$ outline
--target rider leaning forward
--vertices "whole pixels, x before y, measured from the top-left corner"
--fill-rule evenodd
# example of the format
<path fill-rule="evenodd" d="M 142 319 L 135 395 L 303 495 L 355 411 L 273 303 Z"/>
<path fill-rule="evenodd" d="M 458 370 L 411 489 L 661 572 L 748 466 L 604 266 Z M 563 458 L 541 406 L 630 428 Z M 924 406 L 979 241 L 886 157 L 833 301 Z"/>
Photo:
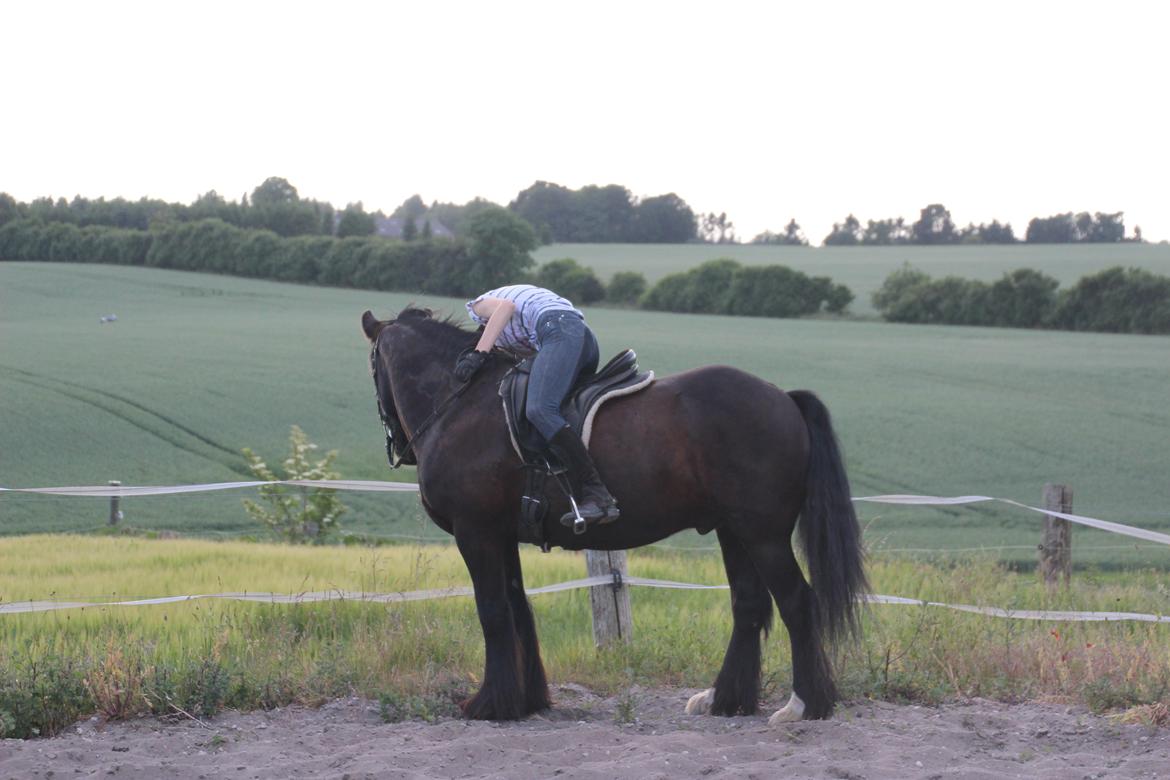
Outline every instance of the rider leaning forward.
<path fill-rule="evenodd" d="M 581 314 L 570 301 L 546 289 L 520 283 L 490 290 L 465 304 L 471 319 L 484 327 L 475 349 L 460 356 L 455 369 L 456 380 L 468 382 L 485 362 L 491 349 L 497 345 L 525 356 L 534 355 L 529 382 L 526 409 L 527 419 L 540 433 L 557 459 L 569 470 L 580 515 L 588 522 L 610 522 L 620 517 L 617 503 L 601 480 L 583 442 L 567 423 L 560 410 L 564 399 L 579 377 L 596 371 L 599 358 L 598 342 Z M 564 516 L 571 520 L 572 512 Z"/>

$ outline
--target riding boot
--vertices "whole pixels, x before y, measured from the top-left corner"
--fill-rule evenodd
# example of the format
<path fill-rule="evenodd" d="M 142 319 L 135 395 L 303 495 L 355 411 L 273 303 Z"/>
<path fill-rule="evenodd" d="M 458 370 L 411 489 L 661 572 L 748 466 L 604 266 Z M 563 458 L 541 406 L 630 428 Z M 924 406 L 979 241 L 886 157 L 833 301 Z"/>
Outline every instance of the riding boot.
<path fill-rule="evenodd" d="M 580 516 L 588 523 L 609 523 L 621 516 L 617 503 L 601 480 L 582 440 L 566 425 L 558 431 L 549 442 L 550 449 L 569 471 Z M 576 519 L 572 511 L 561 517 L 562 525 L 572 526 Z"/>

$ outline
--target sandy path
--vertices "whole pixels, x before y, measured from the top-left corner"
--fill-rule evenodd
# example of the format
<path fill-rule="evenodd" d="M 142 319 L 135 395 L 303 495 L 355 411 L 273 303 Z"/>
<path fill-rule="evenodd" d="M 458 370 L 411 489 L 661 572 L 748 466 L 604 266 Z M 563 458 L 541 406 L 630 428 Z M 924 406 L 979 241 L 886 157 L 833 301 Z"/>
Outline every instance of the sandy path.
<path fill-rule="evenodd" d="M 638 691 L 633 696 L 635 723 L 616 724 L 617 700 L 599 698 L 573 685 L 556 689 L 557 708 L 546 715 L 511 724 L 471 723 L 462 721 L 382 723 L 376 703 L 358 699 L 339 700 L 317 710 L 295 707 L 260 713 L 227 713 L 202 725 L 191 721 L 167 723 L 152 719 L 103 725 L 90 720 L 51 740 L 0 742 L 0 778 L 65 778 L 95 776 L 123 778 L 495 778 L 831 778 L 1057 778 L 1170 777 L 1170 730 L 1119 724 L 1074 708 L 1050 705 L 1007 705 L 980 701 L 936 709 L 869 702 L 842 707 L 832 721 L 795 723 L 783 729 L 768 729 L 764 717 L 738 718 L 687 717 L 681 713 L 690 691 Z"/>

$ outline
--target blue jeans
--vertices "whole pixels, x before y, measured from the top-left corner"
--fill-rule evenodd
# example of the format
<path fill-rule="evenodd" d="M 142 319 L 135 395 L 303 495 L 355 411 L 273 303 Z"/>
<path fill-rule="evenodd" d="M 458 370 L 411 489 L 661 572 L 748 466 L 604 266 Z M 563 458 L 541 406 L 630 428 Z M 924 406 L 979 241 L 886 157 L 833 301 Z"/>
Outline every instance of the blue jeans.
<path fill-rule="evenodd" d="M 567 424 L 560 410 L 561 404 L 579 376 L 596 371 L 599 359 L 599 350 L 596 338 L 580 316 L 569 310 L 553 310 L 543 314 L 537 321 L 538 352 L 533 360 L 528 389 L 526 417 L 547 441 Z"/>

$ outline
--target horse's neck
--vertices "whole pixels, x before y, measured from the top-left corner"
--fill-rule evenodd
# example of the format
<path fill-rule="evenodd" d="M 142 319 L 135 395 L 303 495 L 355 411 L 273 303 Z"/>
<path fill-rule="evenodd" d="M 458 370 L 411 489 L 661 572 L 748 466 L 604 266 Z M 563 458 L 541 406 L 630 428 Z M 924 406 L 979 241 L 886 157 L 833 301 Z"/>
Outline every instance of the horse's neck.
<path fill-rule="evenodd" d="M 442 400 L 441 395 L 442 391 L 440 383 L 432 376 L 427 375 L 435 372 L 417 374 L 408 370 L 395 375 L 393 382 L 395 399 L 400 419 L 408 430 L 413 432 L 431 415 Z"/>
<path fill-rule="evenodd" d="M 413 432 L 431 416 L 435 410 L 454 389 L 451 373 L 457 357 L 430 352 L 426 345 L 412 340 L 396 345 L 392 352 L 401 356 L 390 365 L 394 397 L 400 419 L 408 431 Z"/>

